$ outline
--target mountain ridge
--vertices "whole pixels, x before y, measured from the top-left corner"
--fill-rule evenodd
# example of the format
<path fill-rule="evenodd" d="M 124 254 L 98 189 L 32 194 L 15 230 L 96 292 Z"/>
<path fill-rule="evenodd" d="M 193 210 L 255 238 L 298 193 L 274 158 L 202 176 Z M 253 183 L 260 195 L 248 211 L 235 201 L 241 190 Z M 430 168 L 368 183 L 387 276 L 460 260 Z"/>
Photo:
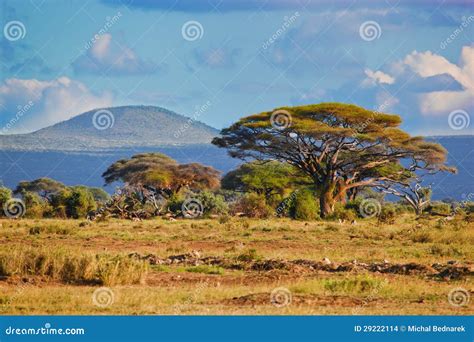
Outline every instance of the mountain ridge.
<path fill-rule="evenodd" d="M 85 112 L 66 120 L 30 133 L 22 134 L 0 135 L 0 150 L 23 151 L 102 151 L 134 147 L 175 146 L 201 144 L 207 144 L 211 142 L 212 138 L 219 134 L 218 130 L 197 120 L 158 106 L 149 106 L 134 105 L 130 106 L 124 106 L 100 108 Z"/>

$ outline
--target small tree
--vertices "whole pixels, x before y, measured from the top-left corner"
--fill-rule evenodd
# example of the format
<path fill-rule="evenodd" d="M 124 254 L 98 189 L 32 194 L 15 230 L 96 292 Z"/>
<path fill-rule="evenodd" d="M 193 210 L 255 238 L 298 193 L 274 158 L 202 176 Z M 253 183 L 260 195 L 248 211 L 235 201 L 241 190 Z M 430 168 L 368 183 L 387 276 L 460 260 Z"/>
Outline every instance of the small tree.
<path fill-rule="evenodd" d="M 414 181 L 400 182 L 392 182 L 379 185 L 381 186 L 376 187 L 385 193 L 394 195 L 399 197 L 405 200 L 414 210 L 417 216 L 421 215 L 424 209 L 430 204 L 432 191 L 430 187 L 422 187 L 419 179 Z"/>
<path fill-rule="evenodd" d="M 41 178 L 31 181 L 23 181 L 19 183 L 14 191 L 14 194 L 21 194 L 25 192 L 32 192 L 38 194 L 42 198 L 49 202 L 51 201 L 51 197 L 56 193 L 67 188 L 64 184 L 55 180 L 48 178 Z"/>
<path fill-rule="evenodd" d="M 196 163 L 184 164 L 179 164 L 174 160 L 164 154 L 156 153 L 137 154 L 128 160 L 120 160 L 112 164 L 102 175 L 106 185 L 110 184 L 116 181 L 120 181 L 134 186 L 143 187 L 160 195 L 167 197 L 178 193 L 181 189 L 187 188 L 192 190 L 213 189 L 219 187 L 219 172 L 213 168 Z"/>
<path fill-rule="evenodd" d="M 2 186 L 1 188 L 0 186 L 0 216 L 4 216 L 5 214 L 3 209 L 6 202 L 7 203 L 12 197 L 12 191 L 8 188 Z"/>
<path fill-rule="evenodd" d="M 231 190 L 243 192 L 254 192 L 265 197 L 268 203 L 276 196 L 282 196 L 286 193 L 291 191 L 302 185 L 312 182 L 296 168 L 286 163 L 275 161 L 262 162 L 258 161 L 242 164 L 238 168 L 227 173 L 221 181 L 222 188 L 226 190 Z"/>

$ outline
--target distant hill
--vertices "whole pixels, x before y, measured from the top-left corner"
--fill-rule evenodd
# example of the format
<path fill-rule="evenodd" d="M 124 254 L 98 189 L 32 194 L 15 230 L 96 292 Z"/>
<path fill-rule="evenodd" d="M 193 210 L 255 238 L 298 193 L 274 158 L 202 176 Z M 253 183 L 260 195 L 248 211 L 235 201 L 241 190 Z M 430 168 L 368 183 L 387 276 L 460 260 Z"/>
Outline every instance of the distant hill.
<path fill-rule="evenodd" d="M 219 131 L 207 125 L 163 108 L 152 106 L 124 106 L 98 109 L 81 114 L 65 121 L 29 134 L 0 135 L 0 150 L 21 151 L 106 151 L 122 148 L 204 144 L 208 144 L 219 132 Z"/>

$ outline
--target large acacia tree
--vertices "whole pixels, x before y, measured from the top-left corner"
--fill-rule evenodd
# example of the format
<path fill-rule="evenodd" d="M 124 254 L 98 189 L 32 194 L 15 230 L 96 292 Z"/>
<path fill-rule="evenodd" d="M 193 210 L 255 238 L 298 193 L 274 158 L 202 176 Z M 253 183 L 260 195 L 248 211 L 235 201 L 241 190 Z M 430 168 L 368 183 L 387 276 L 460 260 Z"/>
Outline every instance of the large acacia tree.
<path fill-rule="evenodd" d="M 245 159 L 274 159 L 286 162 L 298 168 L 311 178 L 319 192 L 321 214 L 323 218 L 333 212 L 335 203 L 345 200 L 351 192 L 361 187 L 374 186 L 382 182 L 406 178 L 410 173 L 419 169 L 436 170 L 445 168 L 446 150 L 438 144 L 425 141 L 422 137 L 413 137 L 399 128 L 402 119 L 398 116 L 369 110 L 354 105 L 335 103 L 323 103 L 294 107 L 286 107 L 245 117 L 221 131 L 221 136 L 214 139 L 212 144 L 229 149 L 230 156 Z"/>

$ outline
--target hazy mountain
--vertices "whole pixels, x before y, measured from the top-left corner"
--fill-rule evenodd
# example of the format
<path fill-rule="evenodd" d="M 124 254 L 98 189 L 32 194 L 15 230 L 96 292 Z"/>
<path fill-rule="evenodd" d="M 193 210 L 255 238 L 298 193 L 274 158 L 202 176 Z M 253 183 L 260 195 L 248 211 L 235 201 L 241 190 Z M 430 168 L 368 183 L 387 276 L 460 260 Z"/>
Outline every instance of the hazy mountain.
<path fill-rule="evenodd" d="M 142 147 L 200 144 L 208 144 L 218 134 L 217 130 L 200 122 L 159 107 L 149 106 L 124 106 L 92 110 L 74 117 L 68 120 L 29 134 L 0 135 L 0 150 L 23 151 L 96 151 L 113 150 L 119 148 Z"/>

